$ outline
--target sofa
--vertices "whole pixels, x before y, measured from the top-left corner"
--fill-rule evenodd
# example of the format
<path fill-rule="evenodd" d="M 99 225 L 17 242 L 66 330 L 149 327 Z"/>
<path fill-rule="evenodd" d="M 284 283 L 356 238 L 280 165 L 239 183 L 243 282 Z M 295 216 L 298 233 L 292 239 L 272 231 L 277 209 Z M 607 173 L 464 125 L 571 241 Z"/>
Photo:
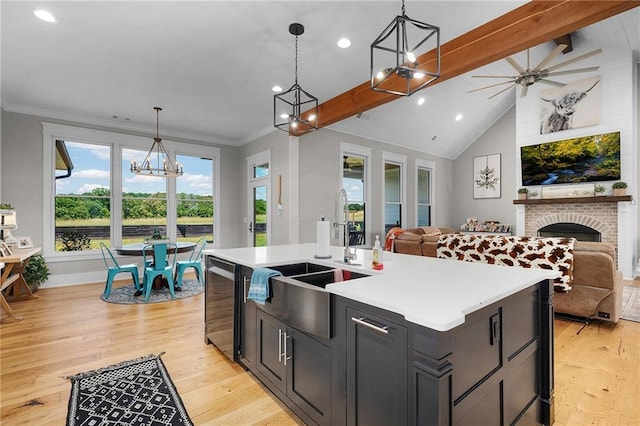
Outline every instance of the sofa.
<path fill-rule="evenodd" d="M 612 244 L 604 242 L 575 241 L 572 245 L 572 264 L 568 270 L 563 270 L 563 275 L 568 276 L 565 287 L 557 286 L 554 301 L 555 312 L 572 317 L 588 319 L 598 319 L 615 323 L 619 320 L 622 308 L 623 279 L 621 271 L 617 271 L 615 249 Z M 471 258 L 463 250 L 469 250 L 468 239 L 466 240 L 451 227 L 423 227 L 396 231 L 392 236 L 391 249 L 397 253 L 445 258 L 451 254 L 445 255 L 444 244 L 452 245 L 459 240 L 466 242 L 450 249 L 458 251 L 454 258 L 465 260 L 474 260 L 487 262 L 487 259 Z M 503 244 L 504 237 L 486 235 L 478 238 L 485 244 Z M 543 239 L 520 237 L 512 237 L 542 244 Z M 456 234 L 461 238 L 452 238 Z M 440 257 L 438 249 L 440 245 Z"/>

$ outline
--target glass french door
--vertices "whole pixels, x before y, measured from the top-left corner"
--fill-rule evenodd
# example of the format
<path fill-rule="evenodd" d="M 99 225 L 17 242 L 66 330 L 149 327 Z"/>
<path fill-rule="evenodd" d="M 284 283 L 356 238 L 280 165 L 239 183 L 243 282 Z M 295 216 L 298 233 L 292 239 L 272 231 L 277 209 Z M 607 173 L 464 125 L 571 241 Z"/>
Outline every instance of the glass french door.
<path fill-rule="evenodd" d="M 249 230 L 251 246 L 258 247 L 266 246 L 268 240 L 267 236 L 268 228 L 267 218 L 268 204 L 268 186 L 264 184 L 257 184 L 253 183 L 251 188 L 252 196 L 251 219 Z"/>
<path fill-rule="evenodd" d="M 269 242 L 269 207 L 268 203 L 269 197 L 269 163 L 265 162 L 250 163 L 249 172 L 249 183 L 248 187 L 249 191 L 248 210 L 247 245 L 250 247 L 260 247 L 267 246 Z"/>

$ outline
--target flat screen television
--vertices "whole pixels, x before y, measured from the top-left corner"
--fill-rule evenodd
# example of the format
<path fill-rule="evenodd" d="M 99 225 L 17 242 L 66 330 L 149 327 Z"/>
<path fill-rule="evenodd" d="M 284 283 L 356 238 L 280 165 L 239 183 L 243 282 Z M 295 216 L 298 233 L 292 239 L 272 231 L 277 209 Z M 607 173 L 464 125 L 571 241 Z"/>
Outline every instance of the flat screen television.
<path fill-rule="evenodd" d="M 522 186 L 537 185 L 566 184 L 590 182 L 620 180 L 620 132 L 608 133 L 563 140 L 521 147 Z"/>

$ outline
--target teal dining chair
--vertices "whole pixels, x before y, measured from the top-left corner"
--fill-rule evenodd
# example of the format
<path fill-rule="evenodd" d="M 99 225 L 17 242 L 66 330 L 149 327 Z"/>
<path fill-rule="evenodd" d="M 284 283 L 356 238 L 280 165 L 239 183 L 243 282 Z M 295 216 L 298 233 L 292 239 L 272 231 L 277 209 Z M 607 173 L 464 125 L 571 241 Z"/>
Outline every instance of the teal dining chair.
<path fill-rule="evenodd" d="M 154 279 L 159 276 L 166 278 L 172 298 L 175 298 L 173 272 L 176 260 L 177 247 L 175 243 L 156 243 L 152 244 L 148 244 L 143 247 L 143 263 L 145 266 L 143 281 L 143 291 L 145 303 L 149 298 L 153 284 Z M 148 252 L 152 252 L 153 262 L 148 262 L 147 258 Z M 166 256 L 171 253 L 170 257 Z"/>
<path fill-rule="evenodd" d="M 109 298 L 115 276 L 120 273 L 131 273 L 136 290 L 140 290 L 138 270 L 137 264 L 132 264 L 120 265 L 111 251 L 104 243 L 100 242 L 100 246 L 104 262 L 107 267 L 108 273 L 107 279 L 104 292 L 104 297 Z"/>
<path fill-rule="evenodd" d="M 176 266 L 176 286 L 181 287 L 185 270 L 189 268 L 194 268 L 198 280 L 203 286 L 204 284 L 203 280 L 202 263 L 203 251 L 207 243 L 206 238 L 200 238 L 197 242 L 188 259 L 184 260 L 178 260 Z"/>

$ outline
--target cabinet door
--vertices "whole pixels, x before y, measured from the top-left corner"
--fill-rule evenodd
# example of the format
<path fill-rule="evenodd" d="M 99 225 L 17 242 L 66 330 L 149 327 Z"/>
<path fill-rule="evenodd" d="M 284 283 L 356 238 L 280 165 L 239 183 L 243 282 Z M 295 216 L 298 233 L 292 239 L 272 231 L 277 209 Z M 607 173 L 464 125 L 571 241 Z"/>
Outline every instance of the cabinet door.
<path fill-rule="evenodd" d="M 408 349 L 407 328 L 389 321 L 352 308 L 347 308 L 347 339 L 346 343 L 347 359 L 347 423 L 353 425 L 401 425 L 408 423 Z"/>
<path fill-rule="evenodd" d="M 284 337 L 286 333 L 286 328 L 283 323 L 259 309 L 257 309 L 257 370 L 262 373 L 265 377 L 280 389 L 284 391 L 286 380 L 286 367 L 284 361 Z"/>
<path fill-rule="evenodd" d="M 316 422 L 321 425 L 331 425 L 331 393 L 332 389 L 331 372 L 331 349 L 322 343 L 296 330 L 289 328 L 285 337 L 285 361 L 287 368 L 287 387 L 286 392 L 287 396 Z"/>
<path fill-rule="evenodd" d="M 239 275 L 238 289 L 239 319 L 238 317 L 239 325 L 238 329 L 239 337 L 239 346 L 238 350 L 239 356 L 239 361 L 248 369 L 254 369 L 256 365 L 257 344 L 256 323 L 256 306 L 254 301 L 247 299 L 252 272 L 252 268 L 241 267 Z"/>

